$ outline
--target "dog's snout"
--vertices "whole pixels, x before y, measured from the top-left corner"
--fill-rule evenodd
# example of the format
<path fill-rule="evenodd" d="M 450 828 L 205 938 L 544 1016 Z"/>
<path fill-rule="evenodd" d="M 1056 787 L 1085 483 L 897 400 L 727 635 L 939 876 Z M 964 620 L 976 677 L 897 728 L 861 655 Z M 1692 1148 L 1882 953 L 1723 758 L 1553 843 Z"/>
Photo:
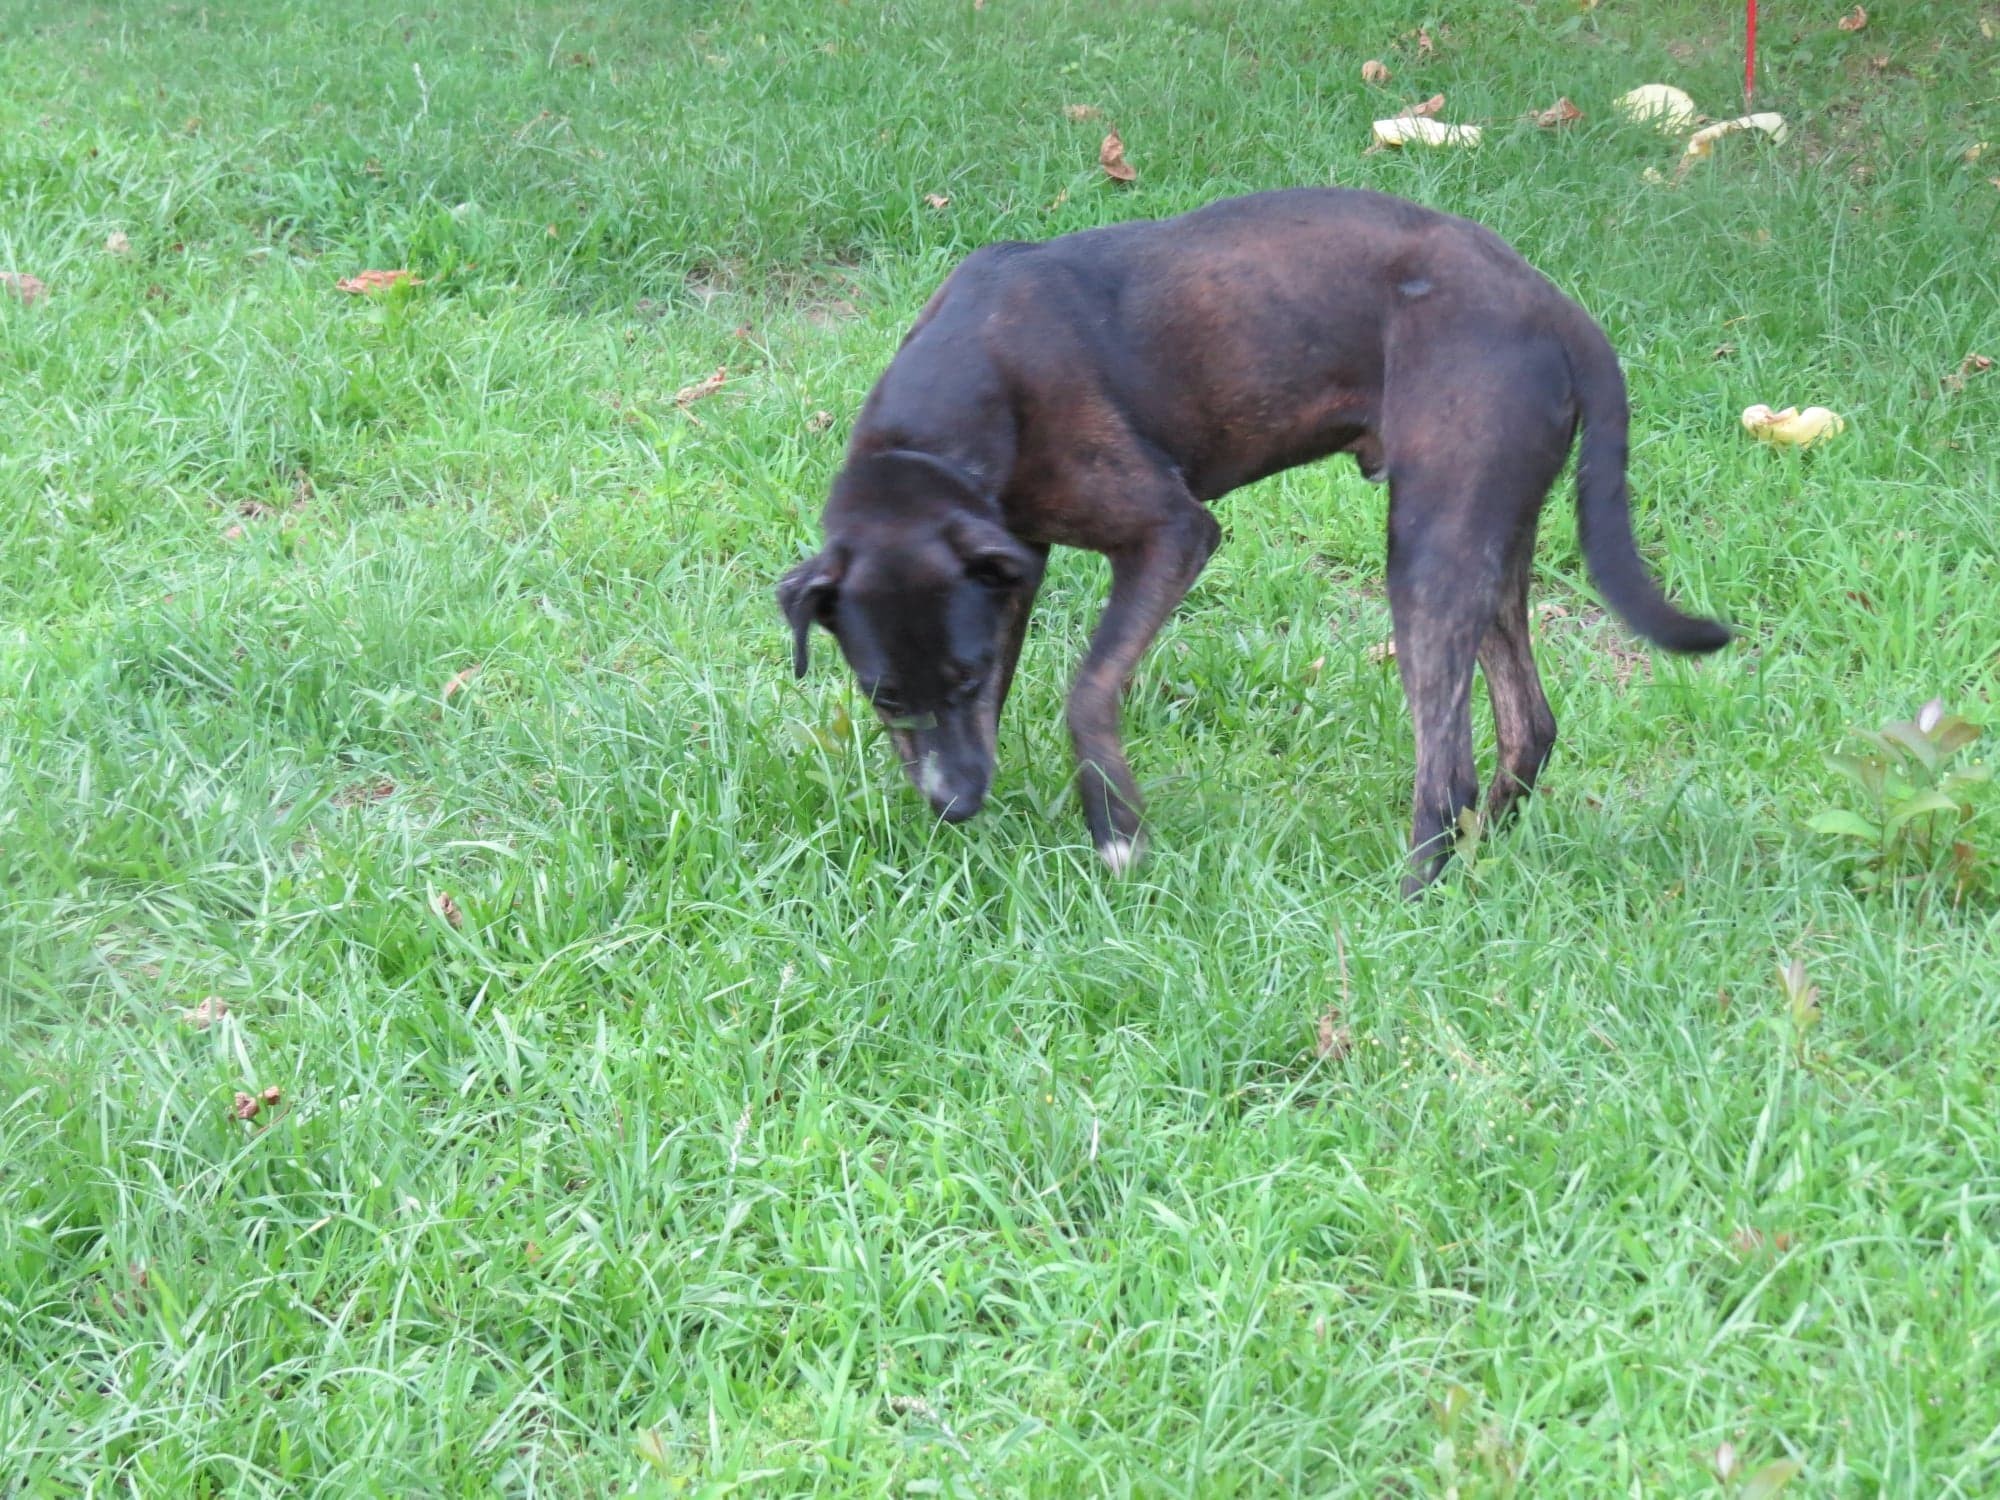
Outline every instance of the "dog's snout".
<path fill-rule="evenodd" d="M 940 818 L 946 823 L 955 824 L 963 823 L 975 816 L 983 804 L 983 793 L 966 796 L 959 796 L 942 803 L 933 800 L 933 804 Z"/>
<path fill-rule="evenodd" d="M 952 824 L 966 822 L 982 808 L 987 793 L 989 777 L 985 767 L 954 765 L 935 750 L 922 755 L 913 768 L 917 785 L 941 819 Z"/>

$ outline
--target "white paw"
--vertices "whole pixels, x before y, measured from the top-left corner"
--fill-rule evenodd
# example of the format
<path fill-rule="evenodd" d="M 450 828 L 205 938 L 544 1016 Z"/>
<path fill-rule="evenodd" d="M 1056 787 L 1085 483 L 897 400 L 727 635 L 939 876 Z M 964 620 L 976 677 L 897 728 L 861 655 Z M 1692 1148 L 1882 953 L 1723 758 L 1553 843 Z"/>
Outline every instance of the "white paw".
<path fill-rule="evenodd" d="M 1098 853 L 1114 876 L 1123 876 L 1137 864 L 1143 852 L 1141 841 L 1121 837 L 1099 847 Z"/>

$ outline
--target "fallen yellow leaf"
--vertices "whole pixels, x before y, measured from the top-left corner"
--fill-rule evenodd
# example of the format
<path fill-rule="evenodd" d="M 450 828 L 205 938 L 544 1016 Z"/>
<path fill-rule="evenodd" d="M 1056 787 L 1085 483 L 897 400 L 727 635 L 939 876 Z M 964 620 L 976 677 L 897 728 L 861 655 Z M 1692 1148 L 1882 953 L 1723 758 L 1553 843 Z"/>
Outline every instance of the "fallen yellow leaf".
<path fill-rule="evenodd" d="M 1767 405 L 1757 404 L 1745 409 L 1741 418 L 1742 427 L 1752 436 L 1768 443 L 1804 447 L 1844 431 L 1845 421 L 1826 407 L 1814 406 L 1801 410 L 1794 408 L 1775 411 Z"/>
<path fill-rule="evenodd" d="M 1775 112 L 1760 112 L 1708 125 L 1689 138 L 1685 154 L 1689 157 L 1709 157 L 1717 141 L 1728 135 L 1749 132 L 1763 132 L 1775 143 L 1783 143 L 1788 133 L 1783 117 Z"/>
<path fill-rule="evenodd" d="M 1629 91 L 1617 101 L 1618 108 L 1629 118 L 1642 123 L 1652 123 L 1664 130 L 1677 130 L 1694 124 L 1698 113 L 1691 97 L 1677 87 L 1661 84 L 1646 84 Z"/>
<path fill-rule="evenodd" d="M 1475 125 L 1449 125 L 1435 119 L 1401 115 L 1395 119 L 1374 121 L 1373 134 L 1375 144 L 1380 147 L 1401 147 L 1407 144 L 1475 147 L 1481 142 L 1481 128 Z"/>

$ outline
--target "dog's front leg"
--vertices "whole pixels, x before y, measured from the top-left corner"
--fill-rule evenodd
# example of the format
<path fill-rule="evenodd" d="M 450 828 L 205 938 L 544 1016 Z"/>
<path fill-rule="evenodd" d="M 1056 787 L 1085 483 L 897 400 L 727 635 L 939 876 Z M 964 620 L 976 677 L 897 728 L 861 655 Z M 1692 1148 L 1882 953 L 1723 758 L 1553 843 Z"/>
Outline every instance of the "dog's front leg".
<path fill-rule="evenodd" d="M 1183 598 L 1220 540 L 1220 526 L 1206 510 L 1189 500 L 1137 545 L 1110 554 L 1112 581 L 1110 597 L 1068 700 L 1067 718 L 1079 769 L 1079 788 L 1094 847 L 1114 873 L 1124 873 L 1139 857 L 1141 799 L 1123 749 L 1119 720 L 1119 699 L 1130 675 L 1168 616 Z"/>
<path fill-rule="evenodd" d="M 1036 564 L 1017 586 L 1008 604 L 1010 612 L 1003 626 L 994 669 L 982 703 L 990 736 L 997 739 L 998 721 L 1012 685 L 1034 604 L 1044 576 L 1048 551 L 1047 546 L 1034 546 L 1029 549 Z"/>

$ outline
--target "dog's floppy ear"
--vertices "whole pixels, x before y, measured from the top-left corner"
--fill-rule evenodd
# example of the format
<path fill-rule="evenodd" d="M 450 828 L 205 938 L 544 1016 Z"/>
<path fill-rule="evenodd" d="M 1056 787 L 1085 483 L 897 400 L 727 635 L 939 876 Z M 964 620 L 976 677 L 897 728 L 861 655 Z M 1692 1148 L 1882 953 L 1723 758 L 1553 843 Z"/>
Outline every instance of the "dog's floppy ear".
<path fill-rule="evenodd" d="M 1037 561 L 1034 555 L 1001 526 L 984 518 L 960 517 L 948 533 L 949 541 L 964 563 L 967 577 L 988 587 L 1006 589 L 1018 586 L 1033 570 Z"/>
<path fill-rule="evenodd" d="M 777 601 L 793 633 L 793 664 L 796 677 L 805 677 L 809 660 L 809 629 L 815 621 L 824 623 L 829 616 L 845 566 L 844 559 L 829 550 L 796 565 L 783 576 L 777 587 Z"/>

